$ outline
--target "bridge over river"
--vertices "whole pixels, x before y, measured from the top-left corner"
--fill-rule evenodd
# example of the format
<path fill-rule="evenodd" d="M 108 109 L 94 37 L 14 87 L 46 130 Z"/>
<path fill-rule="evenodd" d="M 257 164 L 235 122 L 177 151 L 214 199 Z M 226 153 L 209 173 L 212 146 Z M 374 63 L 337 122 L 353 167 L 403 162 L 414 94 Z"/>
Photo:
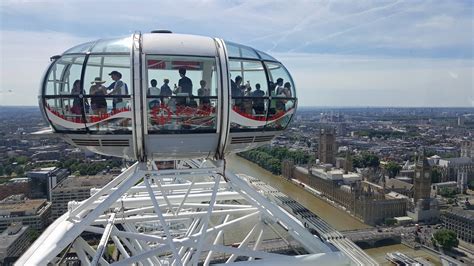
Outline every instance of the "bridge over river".
<path fill-rule="evenodd" d="M 344 236 L 346 237 L 363 249 L 373 247 L 378 247 L 388 245 L 397 244 L 401 243 L 401 236 L 400 232 L 391 230 L 387 230 L 368 228 L 370 229 L 363 229 L 348 231 L 343 232 Z"/>

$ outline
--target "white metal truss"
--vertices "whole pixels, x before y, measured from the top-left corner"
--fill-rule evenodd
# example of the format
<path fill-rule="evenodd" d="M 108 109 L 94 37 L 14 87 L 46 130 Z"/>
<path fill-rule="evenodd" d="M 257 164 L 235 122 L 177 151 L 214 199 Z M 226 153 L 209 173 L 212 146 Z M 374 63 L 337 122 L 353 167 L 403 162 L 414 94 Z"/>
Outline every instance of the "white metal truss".
<path fill-rule="evenodd" d="M 34 265 L 59 264 L 69 257 L 77 257 L 83 265 L 203 265 L 222 263 L 288 265 L 292 263 L 296 265 L 344 265 L 351 264 L 351 260 L 345 255 L 310 233 L 297 219 L 253 189 L 247 181 L 224 169 L 224 161 L 207 161 L 189 160 L 177 162 L 177 169 L 167 170 L 159 170 L 154 163 L 145 163 L 137 162 L 102 188 L 92 190 L 90 199 L 80 202 L 70 202 L 68 212 L 53 222 L 18 261 L 15 265 Z"/>

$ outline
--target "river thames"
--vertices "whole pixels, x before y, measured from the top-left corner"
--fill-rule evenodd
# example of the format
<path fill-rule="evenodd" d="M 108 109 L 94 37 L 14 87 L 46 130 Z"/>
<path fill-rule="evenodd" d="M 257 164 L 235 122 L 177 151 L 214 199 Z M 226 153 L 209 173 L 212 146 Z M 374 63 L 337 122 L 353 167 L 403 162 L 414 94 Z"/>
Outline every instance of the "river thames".
<path fill-rule="evenodd" d="M 276 188 L 285 194 L 297 201 L 315 214 L 322 218 L 338 231 L 357 230 L 355 229 L 369 228 L 370 226 L 363 223 L 341 209 L 336 208 L 325 201 L 304 190 L 292 183 L 286 181 L 280 176 L 274 175 L 257 165 L 245 159 L 235 155 L 232 155 L 227 158 L 227 167 L 235 173 L 240 173 L 255 177 Z"/>
<path fill-rule="evenodd" d="M 337 230 L 341 232 L 366 228 L 372 227 L 365 224 L 350 215 L 346 212 L 313 195 L 300 187 L 292 183 L 286 181 L 280 176 L 275 175 L 255 164 L 243 158 L 236 155 L 231 155 L 227 157 L 227 167 L 233 172 L 238 174 L 240 173 L 255 177 L 279 190 L 283 193 L 292 198 L 323 219 Z M 441 265 L 439 258 L 436 254 L 423 250 L 414 250 L 402 244 L 391 245 L 363 250 L 382 265 L 392 265 L 384 257 L 387 252 L 392 252 L 399 251 L 404 253 L 413 257 L 422 257 L 436 265 Z"/>

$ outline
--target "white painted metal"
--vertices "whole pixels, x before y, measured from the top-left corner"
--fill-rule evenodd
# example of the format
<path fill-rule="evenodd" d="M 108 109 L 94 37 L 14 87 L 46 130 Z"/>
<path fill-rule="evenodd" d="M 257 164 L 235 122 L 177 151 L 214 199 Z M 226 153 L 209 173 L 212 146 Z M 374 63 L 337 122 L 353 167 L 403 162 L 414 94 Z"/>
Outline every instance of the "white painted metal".
<path fill-rule="evenodd" d="M 132 37 L 132 46 L 130 59 L 132 68 L 132 98 L 133 103 L 132 108 L 133 113 L 131 121 L 133 123 L 132 130 L 134 145 L 135 156 L 139 161 L 143 161 L 145 158 L 144 135 L 144 127 L 143 123 L 144 119 L 143 116 L 147 114 L 143 109 L 144 104 L 143 100 L 144 96 L 142 94 L 147 91 L 142 89 L 143 85 L 142 71 L 141 67 L 142 63 L 142 55 L 141 51 L 142 47 L 141 43 L 142 39 L 142 36 L 140 32 L 135 32 Z"/>
<path fill-rule="evenodd" d="M 17 265 L 45 265 L 56 260 L 69 245 L 84 265 L 108 265 L 108 261 L 113 261 L 112 265 L 128 265 L 135 263 L 142 265 L 166 265 L 230 263 L 259 263 L 276 258 L 280 261 L 290 261 L 294 263 L 316 263 L 331 260 L 331 264 L 347 264 L 351 260 L 339 252 L 333 252 L 327 245 L 304 229 L 300 222 L 288 216 L 286 212 L 254 190 L 246 181 L 229 172 L 225 172 L 228 183 L 223 182 L 224 171 L 222 162 L 205 163 L 193 161 L 177 163 L 183 168 L 172 170 L 150 170 L 146 163 L 136 163 L 100 190 L 95 190 L 91 198 L 80 203 L 70 204 L 70 211 L 62 216 L 49 227 L 17 262 Z M 314 254 L 304 256 L 286 255 L 268 252 L 272 249 L 286 247 L 285 240 L 304 254 Z M 118 257 L 105 257 L 106 243 L 115 246 Z M 94 242 L 86 241 L 83 232 L 96 235 L 96 239 L 101 239 L 96 249 Z"/>
<path fill-rule="evenodd" d="M 214 57 L 216 52 L 214 43 L 212 38 L 204 36 L 183 34 L 174 33 L 170 34 L 152 34 L 143 34 L 143 53 L 148 54 L 171 55 L 175 55 L 178 53 L 183 55 L 202 56 L 207 56 Z"/>

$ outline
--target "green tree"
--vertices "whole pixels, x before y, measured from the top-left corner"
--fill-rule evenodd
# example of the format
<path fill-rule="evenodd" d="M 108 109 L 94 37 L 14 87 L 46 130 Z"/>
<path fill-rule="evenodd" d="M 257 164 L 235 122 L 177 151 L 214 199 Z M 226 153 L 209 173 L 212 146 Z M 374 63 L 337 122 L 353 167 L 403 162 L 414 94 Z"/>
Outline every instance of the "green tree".
<path fill-rule="evenodd" d="M 431 171 L 431 183 L 439 183 L 441 180 L 441 172 L 437 169 L 436 168 Z"/>
<path fill-rule="evenodd" d="M 474 180 L 471 180 L 468 184 L 468 188 L 472 190 L 474 190 Z"/>
<path fill-rule="evenodd" d="M 389 161 L 385 167 L 388 173 L 390 178 L 394 178 L 400 171 L 402 167 L 398 164 L 392 161 Z"/>
<path fill-rule="evenodd" d="M 16 157 L 16 161 L 17 163 L 22 165 L 27 163 L 29 159 L 27 158 L 29 157 L 23 156 L 18 156 L 20 157 Z"/>
<path fill-rule="evenodd" d="M 396 224 L 397 220 L 393 218 L 387 218 L 385 219 L 385 223 L 387 226 L 391 226 Z"/>
<path fill-rule="evenodd" d="M 4 170 L 4 174 L 8 176 L 9 176 L 13 173 L 14 169 L 11 165 L 7 165 Z"/>
<path fill-rule="evenodd" d="M 359 168 L 364 168 L 369 167 L 376 168 L 379 166 L 380 162 L 379 158 L 375 155 L 370 153 L 364 153 L 360 155 L 358 155 L 353 157 L 353 166 Z"/>
<path fill-rule="evenodd" d="M 379 166 L 380 162 L 379 158 L 376 155 L 368 153 L 365 153 L 363 156 L 363 161 L 366 167 L 378 168 L 377 167 Z"/>
<path fill-rule="evenodd" d="M 364 166 L 362 164 L 362 160 L 360 156 L 354 156 L 352 159 L 352 161 L 353 167 L 358 168 L 363 168 Z"/>
<path fill-rule="evenodd" d="M 24 174 L 24 170 L 22 166 L 19 165 L 15 167 L 14 172 L 18 175 L 16 176 L 20 176 Z"/>
<path fill-rule="evenodd" d="M 89 168 L 87 164 L 83 163 L 82 163 L 78 165 L 76 169 L 79 171 L 80 175 L 87 175 L 88 173 Z"/>
<path fill-rule="evenodd" d="M 455 197 L 457 193 L 455 189 L 449 188 L 441 188 L 439 192 L 439 196 L 440 195 L 447 198 L 453 198 Z"/>
<path fill-rule="evenodd" d="M 441 246 L 445 249 L 450 249 L 453 247 L 457 247 L 457 246 L 459 242 L 458 240 L 455 232 L 451 230 L 447 229 L 442 229 L 434 233 L 433 238 L 435 242 L 436 243 Z"/>

